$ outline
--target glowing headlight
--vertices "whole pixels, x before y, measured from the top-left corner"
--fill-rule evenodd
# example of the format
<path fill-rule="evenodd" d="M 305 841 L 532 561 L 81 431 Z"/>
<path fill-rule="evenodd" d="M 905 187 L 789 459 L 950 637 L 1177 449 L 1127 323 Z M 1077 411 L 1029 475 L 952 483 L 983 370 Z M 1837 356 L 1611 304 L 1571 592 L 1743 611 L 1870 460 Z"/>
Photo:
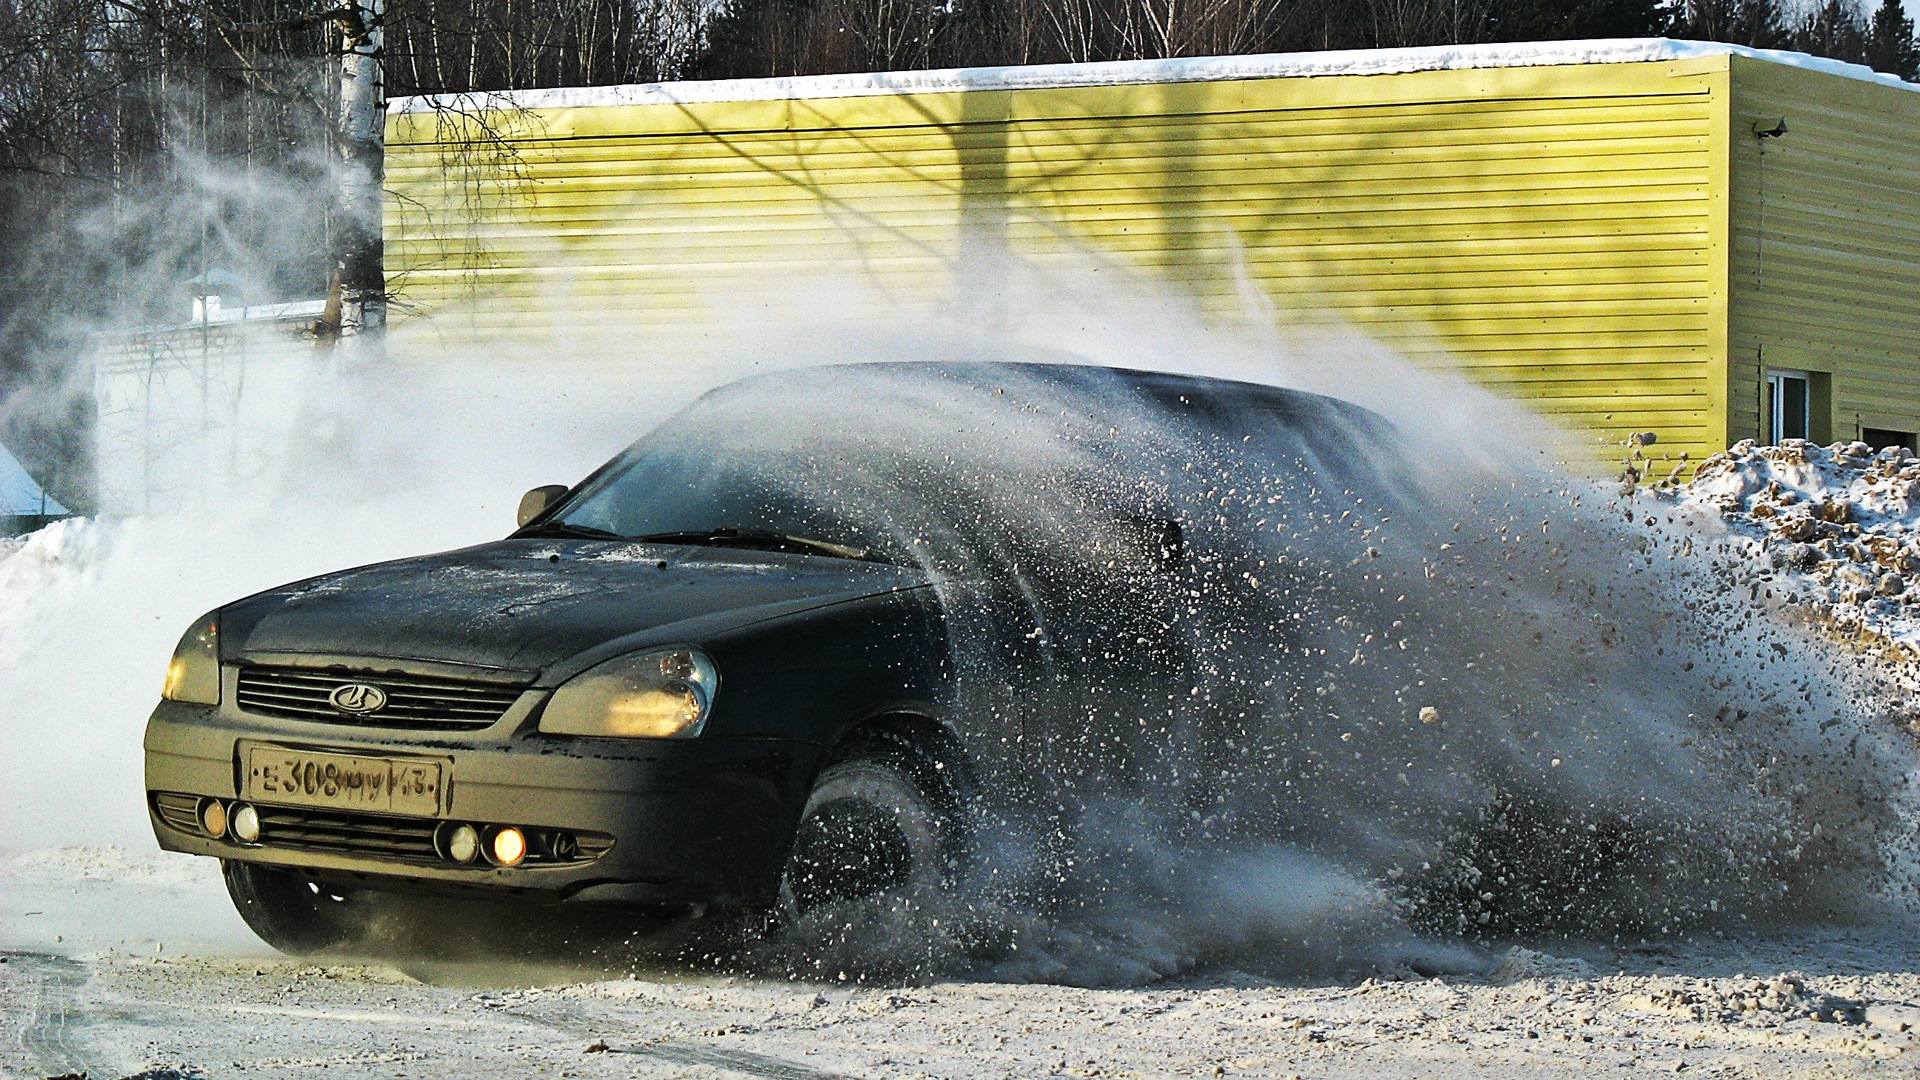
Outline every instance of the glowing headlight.
<path fill-rule="evenodd" d="M 711 660 L 698 649 L 680 648 L 628 655 L 601 664 L 564 683 L 550 699 L 539 722 L 539 731 L 560 734 L 646 738 L 684 738 L 697 736 L 703 728 L 719 678 Z"/>
<path fill-rule="evenodd" d="M 173 701 L 215 705 L 220 702 L 221 691 L 218 646 L 218 612 L 202 617 L 183 636 L 176 647 L 168 669 L 163 689 L 163 698 Z"/>

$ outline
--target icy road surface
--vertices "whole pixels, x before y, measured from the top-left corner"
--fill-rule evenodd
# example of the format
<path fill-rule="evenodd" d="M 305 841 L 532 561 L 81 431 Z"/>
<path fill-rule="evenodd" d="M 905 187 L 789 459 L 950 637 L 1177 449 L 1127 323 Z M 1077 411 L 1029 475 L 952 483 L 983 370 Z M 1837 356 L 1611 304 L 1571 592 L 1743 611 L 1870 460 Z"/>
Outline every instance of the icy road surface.
<path fill-rule="evenodd" d="M 251 940 L 228 909 L 211 864 L 185 857 L 71 848 L 12 857 L 0 878 L 0 1066 L 9 1076 L 168 1077 L 759 1077 L 794 1080 L 834 1077 L 1266 1077 L 1629 1076 L 1647 1070 L 1736 1077 L 1913 1076 L 1920 1064 L 1920 939 L 1911 927 L 1827 930 L 1606 952 L 1545 946 L 1488 954 L 1483 975 L 1277 984 L 1228 970 L 1132 990 L 950 982 L 908 987 L 853 987 L 679 973 L 616 979 L 597 972 L 519 969 L 429 986 L 389 967 L 308 963 L 277 956 Z"/>

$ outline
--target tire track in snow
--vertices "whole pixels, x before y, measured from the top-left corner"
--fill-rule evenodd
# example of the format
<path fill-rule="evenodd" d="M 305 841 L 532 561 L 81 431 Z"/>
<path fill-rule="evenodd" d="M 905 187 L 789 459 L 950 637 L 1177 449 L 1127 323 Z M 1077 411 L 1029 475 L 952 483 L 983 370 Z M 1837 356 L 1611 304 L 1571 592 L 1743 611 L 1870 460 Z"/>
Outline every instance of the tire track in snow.
<path fill-rule="evenodd" d="M 609 1046 L 607 1052 L 646 1056 L 676 1064 L 705 1066 L 772 1080 L 855 1080 L 846 1074 L 826 1071 L 784 1059 L 756 1053 L 688 1043 L 663 1042 L 630 1046 Z"/>
<path fill-rule="evenodd" d="M 4 955 L 5 990 L 0 992 L 0 1026 L 15 1032 L 12 1050 L 23 1057 L 29 1072 L 47 1076 L 71 1074 L 108 1075 L 111 1068 L 87 1052 L 76 1030 L 89 1022 L 80 1000 L 80 991 L 90 978 L 84 963 L 65 957 L 7 950 Z"/>
<path fill-rule="evenodd" d="M 770 1055 L 681 1041 L 666 1041 L 615 1046 L 602 1040 L 598 1043 L 606 1052 L 646 1057 L 678 1065 L 703 1066 L 770 1080 L 860 1080 L 852 1075 L 822 1069 Z M 535 1015 L 518 1009 L 507 1009 L 506 1015 L 580 1038 L 596 1038 L 596 1027 L 577 1014 L 560 1017 Z"/>

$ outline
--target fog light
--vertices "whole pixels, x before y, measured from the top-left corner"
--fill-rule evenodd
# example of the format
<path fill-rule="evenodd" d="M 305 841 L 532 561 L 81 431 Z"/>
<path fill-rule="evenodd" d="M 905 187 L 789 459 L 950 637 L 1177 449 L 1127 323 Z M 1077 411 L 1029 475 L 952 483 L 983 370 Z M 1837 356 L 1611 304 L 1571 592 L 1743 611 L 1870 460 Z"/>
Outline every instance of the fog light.
<path fill-rule="evenodd" d="M 464 864 L 471 863 L 478 857 L 480 850 L 480 838 L 476 829 L 471 825 L 462 824 L 452 827 L 446 834 L 444 843 L 446 856 L 453 861 Z"/>
<path fill-rule="evenodd" d="M 527 842 L 525 836 L 520 829 L 510 826 L 499 829 L 493 836 L 491 847 L 491 853 L 494 863 L 503 866 L 514 866 L 523 861 L 527 853 Z"/>
<path fill-rule="evenodd" d="M 199 818 L 205 832 L 210 838 L 219 839 L 226 834 L 228 826 L 227 812 L 225 807 L 218 799 L 204 799 L 200 807 Z"/>
<path fill-rule="evenodd" d="M 259 841 L 261 834 L 261 823 L 257 810 L 249 804 L 236 802 L 228 810 L 227 815 L 230 829 L 234 837 L 244 843 L 253 843 Z"/>

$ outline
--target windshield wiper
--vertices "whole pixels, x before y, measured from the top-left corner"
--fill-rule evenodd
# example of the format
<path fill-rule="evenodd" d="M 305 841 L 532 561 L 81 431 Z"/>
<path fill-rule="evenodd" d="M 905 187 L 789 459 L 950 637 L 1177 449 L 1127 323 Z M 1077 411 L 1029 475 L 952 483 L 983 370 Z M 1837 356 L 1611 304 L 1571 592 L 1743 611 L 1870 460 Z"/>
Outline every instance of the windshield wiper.
<path fill-rule="evenodd" d="M 884 561 L 866 549 L 811 538 L 778 533 L 773 531 L 722 526 L 708 530 L 655 533 L 636 537 L 639 541 L 686 545 L 731 547 L 778 551 L 790 553 L 823 555 L 839 558 L 870 561 Z"/>
<path fill-rule="evenodd" d="M 561 521 L 549 521 L 520 531 L 516 535 L 522 537 L 574 537 L 592 539 L 621 540 L 626 538 L 617 533 L 598 528 Z"/>

